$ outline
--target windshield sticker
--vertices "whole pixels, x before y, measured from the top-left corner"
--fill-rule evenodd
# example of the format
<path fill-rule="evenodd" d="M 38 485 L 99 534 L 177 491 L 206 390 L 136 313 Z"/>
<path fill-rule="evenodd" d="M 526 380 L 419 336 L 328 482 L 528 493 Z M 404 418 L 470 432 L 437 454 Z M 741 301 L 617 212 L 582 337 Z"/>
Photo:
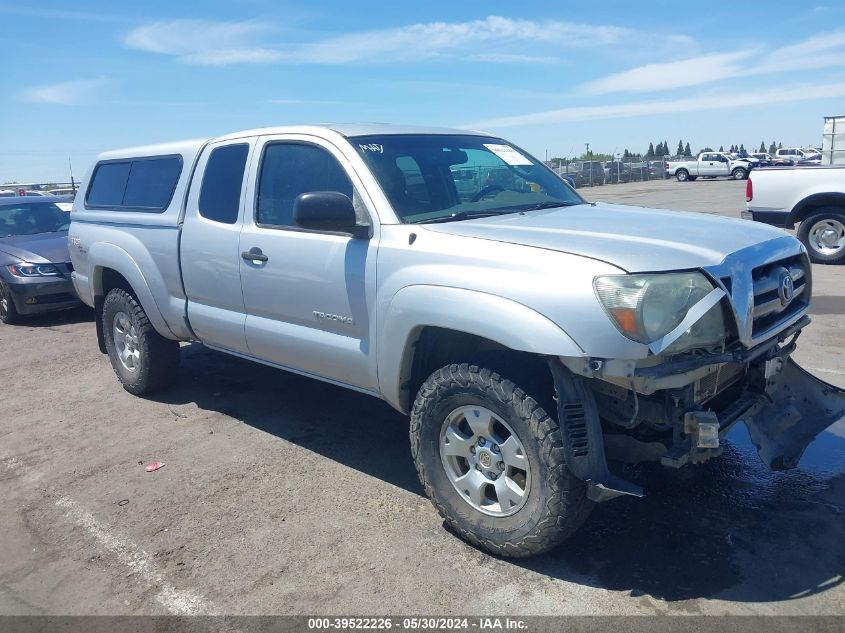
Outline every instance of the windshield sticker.
<path fill-rule="evenodd" d="M 508 164 L 513 166 L 522 165 L 532 165 L 533 163 L 526 157 L 509 145 L 501 144 L 484 144 L 485 147 Z"/>
<path fill-rule="evenodd" d="M 369 144 L 359 144 L 359 146 L 362 151 L 383 154 L 383 145 L 374 143 Z"/>

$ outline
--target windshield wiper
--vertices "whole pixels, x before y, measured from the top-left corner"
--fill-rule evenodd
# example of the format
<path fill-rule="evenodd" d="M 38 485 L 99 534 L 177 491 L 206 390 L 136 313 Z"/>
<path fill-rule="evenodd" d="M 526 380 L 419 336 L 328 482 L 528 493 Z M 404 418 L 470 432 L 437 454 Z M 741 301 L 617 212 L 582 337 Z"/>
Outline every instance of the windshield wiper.
<path fill-rule="evenodd" d="M 532 211 L 537 210 L 557 208 L 564 207 L 575 206 L 582 203 L 568 202 L 555 202 L 547 201 L 520 208 L 520 211 Z"/>
<path fill-rule="evenodd" d="M 426 219 L 416 222 L 416 224 L 425 224 L 440 223 L 495 216 L 510 213 L 519 212 L 521 209 L 508 210 L 510 211 L 496 210 L 474 211 L 462 211 L 454 213 L 450 215 Z"/>

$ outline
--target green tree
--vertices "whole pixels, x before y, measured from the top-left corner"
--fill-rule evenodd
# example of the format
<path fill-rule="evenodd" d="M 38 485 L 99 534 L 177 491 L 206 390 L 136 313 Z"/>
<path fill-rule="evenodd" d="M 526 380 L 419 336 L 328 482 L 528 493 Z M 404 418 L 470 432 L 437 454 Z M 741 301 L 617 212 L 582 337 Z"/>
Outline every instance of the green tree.
<path fill-rule="evenodd" d="M 773 155 L 776 153 L 777 147 L 774 141 L 769 145 L 768 152 L 768 153 Z"/>
<path fill-rule="evenodd" d="M 655 149 L 653 143 L 650 142 L 649 145 L 646 155 L 646 157 L 654 157 L 655 155 Z"/>
<path fill-rule="evenodd" d="M 699 153 L 711 152 L 715 151 L 713 149 L 708 146 L 702 149 L 701 149 Z"/>
<path fill-rule="evenodd" d="M 720 145 L 719 150 L 717 151 L 721 152 L 724 152 L 724 147 Z"/>
<path fill-rule="evenodd" d="M 680 156 L 684 155 L 684 146 L 682 140 L 679 140 L 676 155 Z"/>
<path fill-rule="evenodd" d="M 778 142 L 777 149 L 782 149 L 782 145 L 781 142 Z"/>
<path fill-rule="evenodd" d="M 690 146 L 689 142 L 687 142 L 684 148 L 683 155 L 687 157 L 691 157 L 692 155 Z"/>
<path fill-rule="evenodd" d="M 744 148 L 744 144 L 740 144 L 739 150 L 739 153 L 746 153 L 746 149 Z"/>
<path fill-rule="evenodd" d="M 764 141 L 761 141 L 760 147 L 758 151 L 761 153 L 765 153 L 766 151 L 766 147 Z"/>

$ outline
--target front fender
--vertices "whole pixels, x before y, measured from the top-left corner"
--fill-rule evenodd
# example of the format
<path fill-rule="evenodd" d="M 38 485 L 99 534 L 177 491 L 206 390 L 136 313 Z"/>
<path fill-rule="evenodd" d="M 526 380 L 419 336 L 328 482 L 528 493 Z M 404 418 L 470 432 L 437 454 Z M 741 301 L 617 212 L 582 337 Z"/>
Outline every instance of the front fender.
<path fill-rule="evenodd" d="M 499 296 L 477 291 L 442 286 L 416 285 L 403 288 L 395 294 L 386 310 L 378 345 L 378 376 L 380 392 L 387 402 L 399 410 L 407 413 L 408 408 L 402 396 L 402 384 L 410 378 L 413 345 L 424 327 L 437 327 L 459 331 L 488 339 L 514 350 L 552 356 L 585 357 L 583 349 L 560 327 L 543 315 L 522 304 Z"/>
<path fill-rule="evenodd" d="M 103 295 L 102 277 L 104 269 L 111 269 L 121 274 L 129 283 L 134 293 L 144 310 L 150 322 L 158 333 L 168 338 L 174 339 L 178 338 L 169 327 L 160 310 L 146 279 L 137 263 L 128 252 L 111 243 L 103 242 L 97 242 L 90 247 L 88 258 L 93 264 L 90 277 L 88 281 L 92 294 L 95 298 Z"/>

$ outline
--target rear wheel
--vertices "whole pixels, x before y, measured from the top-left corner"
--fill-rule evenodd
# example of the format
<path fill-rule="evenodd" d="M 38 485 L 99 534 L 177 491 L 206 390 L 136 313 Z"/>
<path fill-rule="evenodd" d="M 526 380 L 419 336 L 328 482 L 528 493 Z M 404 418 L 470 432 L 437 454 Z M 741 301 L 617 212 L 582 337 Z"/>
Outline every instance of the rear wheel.
<path fill-rule="evenodd" d="M 6 284 L 0 281 L 0 321 L 6 324 L 14 324 L 20 321 L 20 316 L 16 308 L 11 292 Z"/>
<path fill-rule="evenodd" d="M 103 331 L 107 352 L 116 375 L 126 390 L 136 395 L 148 394 L 168 386 L 174 381 L 179 361 L 179 343 L 162 337 L 151 325 L 143 308 L 134 296 L 122 289 L 113 289 L 107 294 L 103 307 Z"/>
<path fill-rule="evenodd" d="M 676 179 L 680 182 L 684 182 L 688 180 L 689 178 L 689 173 L 687 170 L 681 169 L 676 172 Z"/>
<path fill-rule="evenodd" d="M 572 476 L 564 460 L 562 435 L 558 424 L 536 400 L 513 381 L 489 369 L 465 363 L 443 367 L 428 378 L 419 391 L 411 416 L 411 448 L 420 479 L 430 499 L 449 527 L 468 542 L 497 555 L 524 557 L 546 552 L 574 532 L 585 520 L 593 504 L 586 498 L 586 484 Z"/>
<path fill-rule="evenodd" d="M 833 207 L 822 209 L 805 219 L 799 227 L 798 236 L 807 248 L 812 261 L 819 263 L 827 263 L 832 264 L 845 262 L 845 210 Z"/>

